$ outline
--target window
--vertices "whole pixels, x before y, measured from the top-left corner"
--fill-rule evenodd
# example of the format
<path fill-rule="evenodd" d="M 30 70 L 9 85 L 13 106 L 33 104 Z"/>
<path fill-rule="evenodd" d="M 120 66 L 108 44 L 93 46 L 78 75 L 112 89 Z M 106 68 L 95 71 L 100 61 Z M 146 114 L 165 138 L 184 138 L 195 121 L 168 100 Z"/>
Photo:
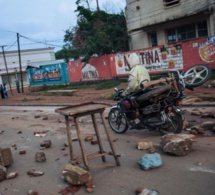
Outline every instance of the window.
<path fill-rule="evenodd" d="M 169 43 L 176 42 L 176 34 L 175 29 L 168 29 L 167 32 L 167 39 Z"/>
<path fill-rule="evenodd" d="M 188 25 L 180 26 L 175 28 L 167 29 L 166 31 L 168 43 L 172 43 L 177 41 L 181 41 L 193 39 L 199 37 L 207 37 L 208 35 L 207 25 L 207 21 L 200 21 L 202 22 L 193 23 Z"/>
<path fill-rule="evenodd" d="M 178 41 L 188 40 L 189 39 L 196 38 L 196 35 L 195 24 L 191 24 L 193 25 L 189 25 L 180 27 L 177 28 L 178 36 Z"/>
<path fill-rule="evenodd" d="M 208 35 L 207 26 L 207 23 L 205 22 L 199 22 L 198 24 L 197 22 L 198 36 L 199 37 L 209 36 Z"/>
<path fill-rule="evenodd" d="M 151 33 L 150 36 L 151 42 L 151 46 L 157 46 L 158 45 L 157 41 L 157 37 L 156 33 Z"/>
<path fill-rule="evenodd" d="M 168 7 L 179 4 L 179 1 L 181 0 L 163 0 L 165 8 L 166 7 Z"/>

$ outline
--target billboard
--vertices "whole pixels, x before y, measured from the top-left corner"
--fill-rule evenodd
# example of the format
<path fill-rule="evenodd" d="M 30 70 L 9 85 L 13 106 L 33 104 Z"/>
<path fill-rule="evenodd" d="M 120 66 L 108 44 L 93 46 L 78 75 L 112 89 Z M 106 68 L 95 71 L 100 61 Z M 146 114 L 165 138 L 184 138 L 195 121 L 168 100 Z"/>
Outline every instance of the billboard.
<path fill-rule="evenodd" d="M 148 71 L 152 73 L 153 72 L 166 70 L 175 68 L 178 69 L 183 69 L 182 47 L 179 45 L 176 46 L 159 48 L 153 48 L 135 51 L 132 51 L 138 54 L 140 59 L 141 64 L 145 66 Z M 129 65 L 127 61 L 127 57 L 131 52 L 127 53 L 117 53 L 115 57 L 116 69 L 118 75 L 123 74 L 127 74 L 129 71 Z"/>

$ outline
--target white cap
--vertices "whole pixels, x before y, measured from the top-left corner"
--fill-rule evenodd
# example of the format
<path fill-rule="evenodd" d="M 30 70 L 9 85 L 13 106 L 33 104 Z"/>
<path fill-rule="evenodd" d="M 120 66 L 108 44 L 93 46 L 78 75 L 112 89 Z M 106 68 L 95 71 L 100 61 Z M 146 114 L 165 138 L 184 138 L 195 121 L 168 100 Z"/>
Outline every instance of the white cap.
<path fill-rule="evenodd" d="M 127 59 L 128 63 L 130 66 L 130 68 L 132 68 L 136 65 L 139 65 L 140 64 L 140 60 L 139 56 L 135 53 L 130 53 L 132 54 L 128 55 Z"/>

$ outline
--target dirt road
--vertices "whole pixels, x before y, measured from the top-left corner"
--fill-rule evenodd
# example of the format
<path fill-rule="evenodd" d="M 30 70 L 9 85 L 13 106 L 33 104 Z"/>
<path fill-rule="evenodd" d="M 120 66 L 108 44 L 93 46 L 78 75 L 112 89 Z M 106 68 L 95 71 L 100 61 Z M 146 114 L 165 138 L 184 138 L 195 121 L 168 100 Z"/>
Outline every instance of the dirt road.
<path fill-rule="evenodd" d="M 170 156 L 162 152 L 159 146 L 160 134 L 155 132 L 131 130 L 121 135 L 113 133 L 108 126 L 108 129 L 115 140 L 114 145 L 119 156 L 121 166 L 112 168 L 97 169 L 91 170 L 93 184 L 95 185 L 93 194 L 100 195 L 118 195 L 123 194 L 130 195 L 134 194 L 136 188 L 143 187 L 155 189 L 163 195 L 203 195 L 207 194 L 211 195 L 215 194 L 214 182 L 215 178 L 215 157 L 214 153 L 215 143 L 215 133 L 208 131 L 203 135 L 197 135 L 193 144 L 193 151 L 185 157 L 176 157 Z M 67 140 L 64 119 L 60 114 L 54 112 L 55 107 L 18 107 L 10 107 L 0 107 L 0 144 L 2 148 L 11 147 L 14 163 L 8 168 L 8 172 L 17 171 L 18 177 L 0 182 L 0 194 L 5 195 L 24 195 L 28 193 L 28 190 L 36 190 L 41 195 L 58 195 L 60 191 L 69 186 L 61 177 L 61 172 L 63 168 L 69 161 L 69 149 L 63 145 Z M 146 171 L 141 170 L 137 163 L 138 161 L 148 151 L 139 150 L 135 147 L 139 141 L 153 141 L 158 153 L 160 153 L 164 164 L 158 168 Z M 90 117 L 81 117 L 79 122 L 83 137 L 90 134 L 94 134 Z M 215 120 L 189 114 L 194 108 L 190 107 L 184 108 L 185 112 L 185 117 L 192 125 L 201 123 L 208 120 Z M 102 141 L 106 152 L 110 150 L 99 116 L 97 119 Z M 35 162 L 34 158 L 37 151 L 43 151 L 46 155 L 47 161 L 42 163 Z M 98 146 L 85 141 L 84 145 L 88 153 L 98 151 Z M 45 172 L 44 176 L 30 177 L 26 172 L 31 169 Z M 40 143 L 45 140 L 52 140 L 52 145 L 50 149 L 40 150 Z M 42 131 L 47 131 L 45 137 L 36 137 L 33 133 Z M 78 143 L 74 141 L 75 155 L 80 155 L 80 149 Z M 88 194 L 85 188 L 81 187 L 79 191 L 74 194 L 78 195 Z M 74 124 L 71 120 L 72 136 L 76 138 L 76 133 L 74 128 Z M 210 111 L 215 108 L 208 107 L 206 108 L 198 108 L 203 112 Z M 90 162 L 93 164 L 102 164 L 101 159 L 97 159 Z M 112 156 L 107 156 L 107 161 L 111 163 L 114 162 Z M 26 150 L 26 154 L 22 155 L 18 154 L 20 150 Z M 13 146 L 15 143 L 17 147 L 16 151 Z M 184 133 L 189 133 L 185 130 Z"/>

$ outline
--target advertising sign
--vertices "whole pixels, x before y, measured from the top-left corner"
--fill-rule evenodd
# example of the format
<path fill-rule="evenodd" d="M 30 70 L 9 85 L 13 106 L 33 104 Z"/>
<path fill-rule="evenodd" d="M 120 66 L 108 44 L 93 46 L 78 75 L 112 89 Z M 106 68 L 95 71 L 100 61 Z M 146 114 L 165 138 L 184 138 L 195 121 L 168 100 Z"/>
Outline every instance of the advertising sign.
<path fill-rule="evenodd" d="M 145 50 L 142 50 L 136 51 L 140 58 L 141 64 L 145 66 L 149 72 L 153 72 L 166 70 L 171 69 L 182 69 L 183 65 L 182 50 L 180 44 L 176 46 L 163 48 L 153 48 Z M 128 73 L 130 69 L 129 65 L 127 61 L 127 56 L 131 53 L 122 54 L 124 53 L 117 53 L 115 57 L 116 68 L 117 72 L 118 75 L 122 74 L 126 74 Z"/>
<path fill-rule="evenodd" d="M 206 42 L 205 43 L 201 43 L 199 49 L 199 54 L 202 60 L 208 63 L 213 62 L 215 61 L 215 36 L 208 38 Z"/>
<path fill-rule="evenodd" d="M 58 65 L 46 66 L 42 66 L 39 68 L 33 68 L 32 71 L 32 81 L 35 82 L 53 81 L 61 80 L 61 74 L 60 70 L 61 66 L 60 64 Z"/>

